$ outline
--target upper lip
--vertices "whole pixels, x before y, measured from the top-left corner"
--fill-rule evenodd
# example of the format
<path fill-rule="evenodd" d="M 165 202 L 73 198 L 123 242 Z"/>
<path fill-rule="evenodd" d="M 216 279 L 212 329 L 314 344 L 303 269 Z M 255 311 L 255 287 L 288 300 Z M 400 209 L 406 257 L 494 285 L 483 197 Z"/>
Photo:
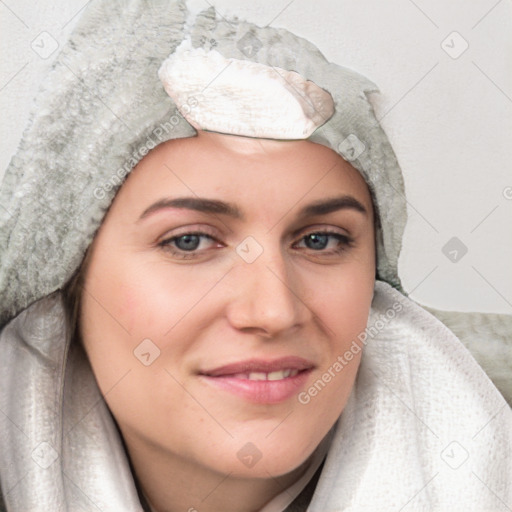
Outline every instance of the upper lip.
<path fill-rule="evenodd" d="M 307 370 L 314 367 L 313 363 L 300 357 L 293 356 L 289 356 L 273 360 L 253 359 L 243 361 L 225 365 L 211 369 L 200 371 L 200 374 L 213 377 L 232 375 L 236 374 L 256 372 L 267 373 L 288 369 L 297 370 Z"/>

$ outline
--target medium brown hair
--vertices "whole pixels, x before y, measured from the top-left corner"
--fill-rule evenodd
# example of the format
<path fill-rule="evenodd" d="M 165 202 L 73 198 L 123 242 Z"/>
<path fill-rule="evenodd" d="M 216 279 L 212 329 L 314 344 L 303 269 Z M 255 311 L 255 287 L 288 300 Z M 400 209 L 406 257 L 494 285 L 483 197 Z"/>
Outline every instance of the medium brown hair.
<path fill-rule="evenodd" d="M 72 277 L 65 285 L 62 290 L 63 300 L 67 324 L 68 329 L 71 335 L 72 340 L 80 341 L 80 313 L 81 299 L 84 292 L 84 285 L 86 273 L 90 262 L 92 252 L 90 246 L 86 252 L 83 260 L 79 267 L 75 272 Z"/>

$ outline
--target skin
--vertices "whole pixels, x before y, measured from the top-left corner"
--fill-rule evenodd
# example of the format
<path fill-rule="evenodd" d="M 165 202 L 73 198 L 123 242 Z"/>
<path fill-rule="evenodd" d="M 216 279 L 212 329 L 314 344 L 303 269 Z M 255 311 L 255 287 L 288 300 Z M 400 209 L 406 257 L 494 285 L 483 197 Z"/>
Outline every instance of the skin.
<path fill-rule="evenodd" d="M 258 510 L 304 474 L 314 451 L 341 414 L 352 388 L 360 360 L 360 352 L 306 405 L 298 400 L 298 394 L 310 388 L 349 347 L 366 325 L 373 293 L 375 270 L 373 210 L 370 195 L 362 176 L 331 149 L 306 141 L 271 141 L 200 132 L 197 137 L 171 141 L 157 147 L 140 162 L 119 191 L 93 243 L 86 273 L 80 313 L 81 337 L 100 388 L 121 430 L 140 485 L 155 511 L 242 511 Z M 278 403 L 256 403 L 207 383 L 198 371 L 252 358 L 271 359 L 292 355 L 302 357 L 315 364 L 304 385 L 290 398 Z M 216 199 L 235 204 L 244 215 L 244 219 L 181 208 L 155 208 L 140 219 L 144 212 L 161 199 L 183 196 Z M 352 196 L 364 206 L 366 214 L 351 207 L 299 219 L 298 212 L 308 204 L 338 196 Z M 148 367 L 133 355 L 143 339 L 150 339 L 161 353 Z M 264 251 L 249 264 L 235 250 L 246 237 L 253 237 Z M 236 454 L 249 442 L 256 446 L 263 457 L 252 467 L 245 466 Z M 339 235 L 319 239 L 307 235 L 327 230 Z M 204 231 L 210 238 L 171 238 Z M 201 240 L 196 249 L 187 252 L 182 248 L 191 242 Z"/>

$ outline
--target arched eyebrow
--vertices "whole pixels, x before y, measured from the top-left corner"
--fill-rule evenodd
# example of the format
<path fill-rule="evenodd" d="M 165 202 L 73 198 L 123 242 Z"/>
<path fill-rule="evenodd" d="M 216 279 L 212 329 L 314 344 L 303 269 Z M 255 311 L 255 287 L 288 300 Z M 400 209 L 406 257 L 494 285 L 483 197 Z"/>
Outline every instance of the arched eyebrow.
<path fill-rule="evenodd" d="M 299 211 L 298 216 L 300 218 L 314 216 L 325 215 L 343 209 L 351 209 L 368 216 L 368 212 L 365 206 L 358 200 L 355 197 L 348 195 L 341 196 L 328 199 L 322 199 L 305 206 Z"/>
<path fill-rule="evenodd" d="M 195 197 L 180 197 L 176 198 L 167 198 L 161 199 L 154 203 L 144 210 L 139 219 L 140 220 L 148 216 L 157 211 L 169 208 L 189 209 L 190 210 L 219 215 L 225 215 L 237 219 L 243 220 L 244 216 L 240 210 L 236 205 L 215 199 L 210 199 Z"/>
<path fill-rule="evenodd" d="M 241 210 L 234 204 L 219 200 L 195 197 L 179 197 L 177 198 L 163 198 L 154 203 L 144 210 L 139 219 L 143 219 L 155 212 L 169 208 L 174 208 L 185 209 L 218 215 L 225 215 L 232 218 L 244 221 L 245 217 Z M 344 195 L 337 197 L 319 200 L 305 206 L 298 212 L 298 219 L 308 217 L 324 215 L 343 209 L 351 209 L 368 216 L 368 212 L 364 205 L 353 196 Z"/>

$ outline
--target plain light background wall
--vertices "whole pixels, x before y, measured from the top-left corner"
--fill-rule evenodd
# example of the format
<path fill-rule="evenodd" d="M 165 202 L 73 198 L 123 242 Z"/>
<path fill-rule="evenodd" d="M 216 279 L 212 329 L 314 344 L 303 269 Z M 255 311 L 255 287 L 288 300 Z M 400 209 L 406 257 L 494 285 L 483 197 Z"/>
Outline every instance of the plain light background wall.
<path fill-rule="evenodd" d="M 196 12 L 213 4 L 222 16 L 236 15 L 258 24 L 286 28 L 312 41 L 328 59 L 364 74 L 379 85 L 381 93 L 376 102 L 377 114 L 395 149 L 405 177 L 409 216 L 399 270 L 405 288 L 416 301 L 441 309 L 512 313 L 512 65 L 512 1 L 503 0 L 254 0 L 243 2 L 228 0 L 189 0 L 189 7 Z M 0 108 L 2 113 L 0 176 L 15 151 L 28 117 L 32 100 L 42 79 L 88 2 L 81 0 L 28 1 L 1 0 L 0 5 L 0 33 L 3 61 L 0 71 Z"/>

